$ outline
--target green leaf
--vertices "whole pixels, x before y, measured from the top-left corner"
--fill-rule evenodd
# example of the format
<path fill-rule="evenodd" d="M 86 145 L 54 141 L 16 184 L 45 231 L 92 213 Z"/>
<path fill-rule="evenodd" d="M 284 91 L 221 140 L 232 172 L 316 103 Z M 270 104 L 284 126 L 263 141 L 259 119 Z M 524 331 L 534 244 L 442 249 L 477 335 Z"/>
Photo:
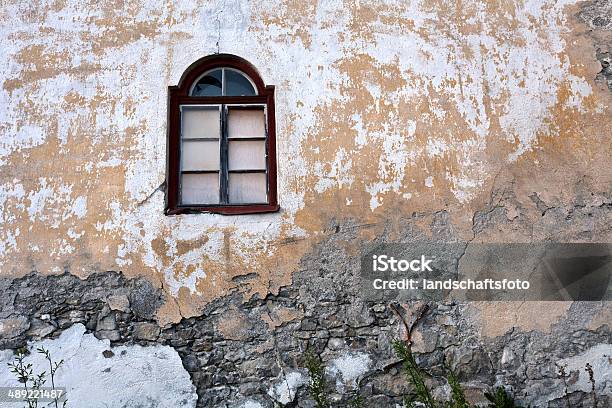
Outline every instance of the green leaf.
<path fill-rule="evenodd" d="M 449 408 L 470 408 L 470 407 L 465 397 L 465 394 L 456 374 L 449 365 L 447 366 L 448 376 L 447 380 L 451 388 L 451 400 L 448 404 Z"/>
<path fill-rule="evenodd" d="M 437 405 L 430 391 L 425 382 L 425 378 L 423 372 L 419 367 L 409 347 L 405 343 L 398 341 L 393 341 L 393 347 L 396 353 L 404 362 L 403 366 L 407 379 L 415 388 L 417 398 L 417 402 L 424 404 L 426 408 L 437 408 Z"/>

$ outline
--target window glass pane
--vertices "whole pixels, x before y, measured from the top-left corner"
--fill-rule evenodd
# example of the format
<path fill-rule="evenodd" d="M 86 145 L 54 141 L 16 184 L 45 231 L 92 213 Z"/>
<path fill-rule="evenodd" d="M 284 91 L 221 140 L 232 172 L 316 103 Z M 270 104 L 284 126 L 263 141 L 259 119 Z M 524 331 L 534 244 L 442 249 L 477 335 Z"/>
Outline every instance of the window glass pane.
<path fill-rule="evenodd" d="M 231 204 L 240 204 L 263 203 L 267 203 L 266 175 L 263 171 L 262 173 L 229 173 L 229 200 Z"/>
<path fill-rule="evenodd" d="M 219 141 L 194 141 L 184 140 L 182 143 L 182 151 L 181 158 L 182 170 L 219 170 Z"/>
<path fill-rule="evenodd" d="M 183 205 L 196 204 L 219 204 L 219 177 L 218 173 L 207 173 L 205 174 L 182 174 L 181 185 L 181 200 Z"/>
<path fill-rule="evenodd" d="M 220 132 L 220 110 L 218 106 L 204 107 L 192 107 L 182 106 L 181 110 L 182 124 L 182 130 L 181 135 L 183 139 L 208 137 L 209 138 L 219 138 Z"/>
<path fill-rule="evenodd" d="M 225 71 L 225 95 L 230 96 L 246 96 L 257 95 L 251 83 L 242 73 L 226 68 Z"/>
<path fill-rule="evenodd" d="M 245 170 L 266 169 L 265 156 L 265 140 L 229 140 L 228 157 L 228 166 L 229 170 Z"/>
<path fill-rule="evenodd" d="M 229 109 L 228 118 L 228 138 L 266 137 L 265 126 L 265 117 L 263 109 Z"/>
<path fill-rule="evenodd" d="M 191 96 L 222 96 L 222 69 L 218 69 L 208 73 L 204 76 L 198 80 L 198 81 L 191 91 Z"/>

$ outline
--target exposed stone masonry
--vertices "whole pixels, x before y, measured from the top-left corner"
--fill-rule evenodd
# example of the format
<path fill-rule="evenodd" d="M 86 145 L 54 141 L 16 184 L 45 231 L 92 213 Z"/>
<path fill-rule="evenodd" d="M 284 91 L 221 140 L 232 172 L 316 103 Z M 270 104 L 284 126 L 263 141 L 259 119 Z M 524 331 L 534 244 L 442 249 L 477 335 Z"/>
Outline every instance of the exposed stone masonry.
<path fill-rule="evenodd" d="M 409 319 L 418 304 L 389 306 L 384 304 L 363 302 L 357 297 L 340 289 L 353 279 L 350 272 L 337 269 L 338 262 L 348 261 L 332 238 L 312 257 L 320 259 L 319 268 L 300 272 L 293 287 L 283 288 L 278 295 L 242 303 L 240 295 L 231 296 L 208 306 L 201 317 L 186 319 L 177 324 L 161 328 L 152 319 L 163 295 L 144 280 L 127 280 L 118 272 L 96 273 L 84 281 L 68 274 L 46 277 L 35 274 L 11 281 L 7 279 L 1 281 L 3 296 L 0 317 L 0 348 L 15 348 L 25 345 L 27 339 L 54 338 L 73 324 L 82 323 L 99 338 L 109 338 L 113 346 L 134 344 L 149 345 L 155 343 L 169 345 L 177 350 L 197 389 L 199 407 L 272 407 L 276 403 L 285 406 L 312 407 L 306 392 L 307 373 L 303 368 L 304 351 L 309 347 L 322 356 L 329 369 L 332 400 L 340 407 L 347 402 L 345 397 L 358 384 L 368 406 L 385 407 L 400 403 L 402 394 L 411 392 L 400 371 L 401 365 L 392 352 L 391 341 L 402 336 L 402 323 L 394 309 Z M 423 365 L 431 368 L 432 384 L 439 395 L 448 395 L 448 388 L 441 377 L 443 361 L 452 361 L 471 397 L 476 399 L 492 386 L 502 384 L 514 389 L 518 398 L 540 407 L 564 407 L 566 403 L 562 395 L 563 385 L 555 365 L 570 357 L 587 353 L 598 344 L 609 344 L 611 337 L 609 325 L 603 325 L 594 330 L 585 330 L 577 323 L 592 316 L 594 308 L 584 303 L 573 303 L 565 319 L 554 325 L 550 334 L 512 330 L 494 340 L 479 339 L 477 326 L 472 321 L 475 311 L 467 304 L 431 304 L 413 331 L 414 349 Z M 588 390 L 576 388 L 584 367 L 574 367 L 568 378 L 572 407 L 592 407 Z M 598 382 L 600 395 L 610 388 L 609 380 Z M 336 258 L 333 276 L 328 263 L 332 256 Z M 600 396 L 601 403 L 611 403 L 610 399 Z"/>
<path fill-rule="evenodd" d="M 588 33 L 592 39 L 595 48 L 597 60 L 600 62 L 602 68 L 594 80 L 607 84 L 608 89 L 612 92 L 612 68 L 611 64 L 612 60 L 612 1 L 608 0 L 597 0 L 595 1 L 585 2 L 579 14 L 580 19 L 586 23 L 590 29 Z"/>

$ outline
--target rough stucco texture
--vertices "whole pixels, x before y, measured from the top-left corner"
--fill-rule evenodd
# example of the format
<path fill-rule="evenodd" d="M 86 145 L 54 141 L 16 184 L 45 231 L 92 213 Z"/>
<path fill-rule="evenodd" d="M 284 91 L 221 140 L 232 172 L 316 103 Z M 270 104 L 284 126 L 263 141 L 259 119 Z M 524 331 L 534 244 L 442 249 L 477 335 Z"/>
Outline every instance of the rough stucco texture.
<path fill-rule="evenodd" d="M 167 300 L 156 316 L 161 323 L 199 314 L 205 305 L 231 292 L 263 296 L 289 284 L 301 261 L 340 224 L 351 222 L 356 232 L 347 244 L 358 257 L 357 243 L 383 236 L 389 241 L 401 238 L 398 226 L 402 217 L 413 217 L 417 225 L 433 226 L 440 211 L 445 211 L 455 240 L 528 241 L 550 240 L 610 241 L 609 211 L 580 229 L 550 229 L 541 208 L 570 211 L 577 205 L 598 207 L 610 205 L 609 131 L 612 127 L 611 95 L 605 83 L 593 80 L 602 70 L 588 24 L 578 18 L 579 7 L 566 1 L 459 2 L 433 1 L 361 2 L 237 1 L 168 2 L 126 1 L 120 5 L 57 0 L 46 2 L 4 2 L 0 14 L 1 59 L 0 64 L 0 201 L 2 208 L 0 235 L 0 265 L 4 276 L 21 276 L 33 270 L 47 275 L 68 272 L 83 277 L 100 270 L 120 270 L 130 277 L 144 275 L 165 292 Z M 196 59 L 219 51 L 244 57 L 256 66 L 267 84 L 276 85 L 280 213 L 243 216 L 197 215 L 163 216 L 167 87 L 176 84 L 184 70 Z M 504 222 L 497 228 L 480 229 L 474 224 L 475 214 L 496 215 L 500 209 Z M 554 320 L 568 307 L 556 306 Z"/>
<path fill-rule="evenodd" d="M 183 368 L 181 360 L 177 352 L 168 346 L 143 347 L 138 345 L 111 348 L 109 340 L 98 340 L 91 334 L 85 334 L 86 329 L 83 325 L 75 324 L 61 334 L 58 339 L 41 341 L 28 345 L 31 353 L 24 361 L 31 364 L 35 373 L 48 372 L 48 363 L 43 356 L 36 352 L 37 348 L 42 347 L 49 351 L 54 362 L 64 360 L 62 367 L 56 371 L 55 384 L 62 384 L 69 396 L 70 406 L 81 407 L 113 407 L 136 408 L 146 406 L 186 408 L 195 407 L 197 396 L 188 374 Z M 4 387 L 22 387 L 10 371 L 3 369 L 0 373 L 0 385 Z M 0 356 L 0 362 L 3 366 L 14 361 L 14 354 L 10 351 L 4 351 Z"/>

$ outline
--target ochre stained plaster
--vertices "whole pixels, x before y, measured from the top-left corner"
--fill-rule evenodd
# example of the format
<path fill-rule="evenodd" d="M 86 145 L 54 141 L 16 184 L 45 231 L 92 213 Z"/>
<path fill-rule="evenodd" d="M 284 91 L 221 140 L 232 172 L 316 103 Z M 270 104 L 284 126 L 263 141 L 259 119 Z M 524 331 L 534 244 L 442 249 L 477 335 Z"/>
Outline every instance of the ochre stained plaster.
<path fill-rule="evenodd" d="M 44 274 L 68 271 L 82 277 L 98 270 L 122 270 L 127 276 L 146 275 L 170 296 L 157 317 L 163 323 L 198 314 L 204 304 L 236 290 L 249 297 L 256 293 L 264 295 L 290 283 L 301 257 L 346 219 L 364 227 L 357 232 L 360 240 L 374 239 L 385 231 L 392 242 L 399 218 L 446 209 L 460 238 L 473 239 L 472 215 L 488 203 L 493 185 L 507 179 L 520 205 L 534 207 L 528 196 L 537 190 L 552 202 L 569 203 L 579 179 L 592 191 L 610 191 L 609 167 L 610 92 L 592 81 L 600 68 L 584 28 L 575 19 L 577 8 L 562 1 L 511 2 L 443 1 L 350 2 L 238 1 L 157 3 L 143 0 L 101 4 L 75 1 L 5 2 L 0 12 L 2 47 L 0 103 L 0 200 L 3 209 L 0 236 L 1 274 L 19 276 L 34 270 Z M 276 85 L 280 213 L 248 216 L 192 215 L 169 217 L 163 215 L 167 86 L 176 84 L 184 69 L 199 57 L 220 51 L 239 55 L 254 63 L 267 83 Z M 546 234 L 505 234 L 480 237 L 485 240 L 546 240 Z M 358 241 L 345 244 L 358 257 Z"/>

